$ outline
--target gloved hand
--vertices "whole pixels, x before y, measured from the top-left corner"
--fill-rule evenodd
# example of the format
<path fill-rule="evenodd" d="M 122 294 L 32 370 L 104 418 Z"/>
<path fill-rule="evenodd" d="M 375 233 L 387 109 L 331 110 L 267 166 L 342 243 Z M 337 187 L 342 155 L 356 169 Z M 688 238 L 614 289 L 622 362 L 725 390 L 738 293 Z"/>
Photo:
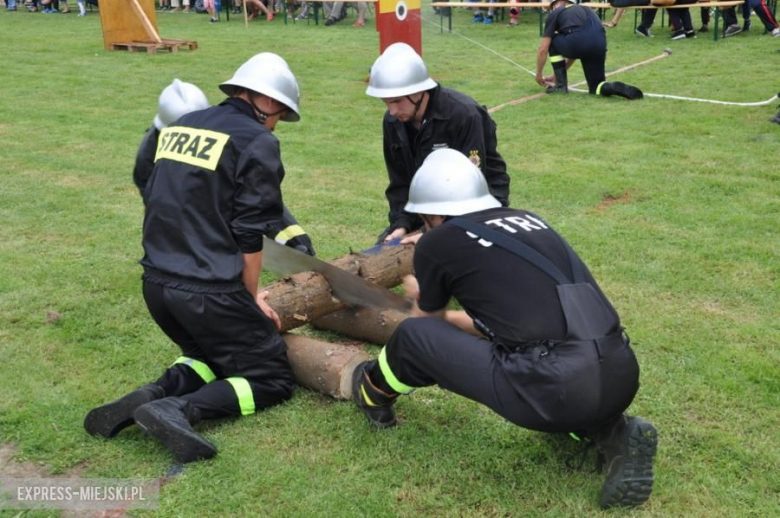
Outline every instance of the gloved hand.
<path fill-rule="evenodd" d="M 205 94 L 194 84 L 183 82 L 175 78 L 172 83 L 163 90 L 158 101 L 158 112 L 153 121 L 155 127 L 160 130 L 171 124 L 187 113 L 207 108 L 210 106 Z"/>
<path fill-rule="evenodd" d="M 310 237 L 306 234 L 302 234 L 286 241 L 284 245 L 295 249 L 304 253 L 311 256 L 316 256 L 316 253 L 313 247 Z"/>
<path fill-rule="evenodd" d="M 304 229 L 299 225 L 297 220 L 292 214 L 286 206 L 284 206 L 282 219 L 280 225 L 272 236 L 275 241 L 286 246 L 293 248 L 312 256 L 316 255 L 311 239 L 306 233 Z"/>

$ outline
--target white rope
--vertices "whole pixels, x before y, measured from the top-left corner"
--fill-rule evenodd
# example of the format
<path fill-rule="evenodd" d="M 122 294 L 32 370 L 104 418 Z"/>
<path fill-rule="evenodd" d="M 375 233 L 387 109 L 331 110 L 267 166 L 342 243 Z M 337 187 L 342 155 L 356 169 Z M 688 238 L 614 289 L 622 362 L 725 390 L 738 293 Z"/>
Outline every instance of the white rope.
<path fill-rule="evenodd" d="M 451 33 L 472 43 L 492 53 L 510 63 L 516 67 L 526 72 L 535 77 L 535 72 L 531 71 L 507 57 L 481 43 L 477 41 L 467 37 L 455 31 L 450 31 Z M 421 16 L 422 20 L 430 24 L 435 26 L 436 24 L 425 16 Z"/>
<path fill-rule="evenodd" d="M 743 106 L 762 106 L 770 104 L 780 98 L 780 94 L 776 95 L 765 101 L 755 102 L 732 102 L 671 95 L 665 94 L 643 93 L 644 97 L 662 98 L 687 101 L 700 102 L 722 105 Z M 531 75 L 535 77 L 535 73 L 496 51 L 477 41 L 467 37 L 455 31 L 449 31 L 453 34 L 482 48 L 492 53 Z M 435 26 L 437 24 L 424 16 L 420 15 L 422 20 L 431 25 Z M 571 87 L 568 90 L 583 93 L 587 93 L 589 91 Z M 441 23 L 439 27 L 441 30 Z"/>
<path fill-rule="evenodd" d="M 658 94 L 643 92 L 644 97 L 664 98 L 668 99 L 688 101 L 709 103 L 713 104 L 750 107 L 759 106 L 764 106 L 770 104 L 780 98 L 777 94 L 764 101 L 754 102 L 735 102 L 707 99 L 679 96 L 664 94 Z M 590 93 L 586 90 L 570 87 L 568 91 L 573 91 L 581 93 Z"/>

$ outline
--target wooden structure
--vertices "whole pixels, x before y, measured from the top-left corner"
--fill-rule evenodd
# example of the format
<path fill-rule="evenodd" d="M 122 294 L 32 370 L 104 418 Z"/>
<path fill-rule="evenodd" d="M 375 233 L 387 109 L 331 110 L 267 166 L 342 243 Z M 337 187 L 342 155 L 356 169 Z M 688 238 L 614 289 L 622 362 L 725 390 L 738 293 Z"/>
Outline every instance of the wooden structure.
<path fill-rule="evenodd" d="M 101 0 L 99 9 L 105 50 L 113 50 L 144 51 L 153 54 L 160 50 L 172 52 L 177 52 L 179 48 L 186 47 L 191 50 L 197 49 L 197 42 L 193 41 L 170 39 L 164 39 L 159 36 L 156 26 L 155 0 Z"/>

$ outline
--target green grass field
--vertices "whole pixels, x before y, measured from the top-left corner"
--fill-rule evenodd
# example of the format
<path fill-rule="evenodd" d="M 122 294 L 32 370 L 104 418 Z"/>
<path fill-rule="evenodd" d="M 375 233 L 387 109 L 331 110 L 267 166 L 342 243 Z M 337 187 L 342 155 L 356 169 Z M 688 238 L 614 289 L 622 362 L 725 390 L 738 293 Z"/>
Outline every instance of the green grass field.
<path fill-rule="evenodd" d="M 165 449 L 132 428 L 110 442 L 89 437 L 81 425 L 86 411 L 155 378 L 179 353 L 151 321 L 140 293 L 142 203 L 130 179 L 135 152 L 156 111 L 157 95 L 175 77 L 198 84 L 214 104 L 223 99 L 216 86 L 254 53 L 273 50 L 286 58 L 300 81 L 302 122 L 277 127 L 287 174 L 283 187 L 285 201 L 314 239 L 320 258 L 329 259 L 370 246 L 386 222 L 385 173 L 381 144 L 382 102 L 364 95 L 367 72 L 379 52 L 372 14 L 366 29 L 351 28 L 352 19 L 334 26 L 253 22 L 247 30 L 240 16 L 210 26 L 205 15 L 157 14 L 161 36 L 198 41 L 199 50 L 152 54 L 103 51 L 99 16 L 29 14 L 0 12 L 0 46 L 4 48 L 0 113 L 0 443 L 15 444 L 16 458 L 55 475 L 75 474 L 91 478 L 158 478 L 173 465 Z M 780 516 L 780 322 L 779 316 L 780 126 L 767 122 L 778 106 L 742 107 L 649 98 L 636 102 L 574 94 L 548 97 L 496 111 L 500 150 L 510 167 L 513 205 L 541 213 L 580 252 L 622 316 L 642 368 L 642 387 L 629 412 L 653 421 L 661 435 L 653 497 L 632 516 Z M 578 516 L 628 513 L 597 509 L 601 476 L 567 470 L 562 462 L 578 445 L 517 428 L 476 404 L 433 388 L 422 390 L 396 405 L 403 425 L 392 431 L 373 432 L 353 406 L 301 388 L 289 403 L 238 421 L 206 424 L 202 433 L 221 450 L 215 460 L 193 464 L 162 489 L 159 510 L 136 515 L 185 516 Z M 608 71 L 673 50 L 672 56 L 615 76 L 648 92 L 741 102 L 765 101 L 780 90 L 780 40 L 762 34 L 756 18 L 752 32 L 715 43 L 710 36 L 670 42 L 665 28 L 656 25 L 651 40 L 633 36 L 631 13 L 609 35 Z M 455 12 L 455 30 L 473 41 L 439 31 L 439 18 L 423 7 L 423 52 L 432 76 L 491 107 L 540 92 L 531 75 L 474 42 L 533 70 L 538 39 L 537 14 L 524 12 L 519 27 L 472 25 L 467 11 Z M 583 78 L 575 64 L 570 80 Z"/>

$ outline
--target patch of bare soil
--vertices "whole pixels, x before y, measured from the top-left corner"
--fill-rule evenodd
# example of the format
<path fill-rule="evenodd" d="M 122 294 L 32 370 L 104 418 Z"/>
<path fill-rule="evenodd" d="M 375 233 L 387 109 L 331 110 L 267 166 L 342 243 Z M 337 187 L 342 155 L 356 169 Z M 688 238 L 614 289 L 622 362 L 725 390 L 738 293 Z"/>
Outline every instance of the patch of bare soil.
<path fill-rule="evenodd" d="M 629 203 L 632 199 L 632 193 L 629 191 L 625 191 L 616 196 L 609 193 L 604 194 L 601 201 L 595 208 L 596 211 L 600 212 L 605 210 L 611 206 L 617 204 L 625 204 Z"/>
<path fill-rule="evenodd" d="M 53 475 L 45 464 L 27 461 L 15 461 L 17 447 L 13 444 L 0 444 L 0 475 L 4 478 L 33 479 L 50 479 L 54 478 L 73 479 L 82 477 L 84 466 L 80 464 L 62 475 Z M 63 510 L 60 516 L 64 518 L 115 518 L 126 515 L 126 511 L 122 509 L 104 511 L 80 511 Z"/>

